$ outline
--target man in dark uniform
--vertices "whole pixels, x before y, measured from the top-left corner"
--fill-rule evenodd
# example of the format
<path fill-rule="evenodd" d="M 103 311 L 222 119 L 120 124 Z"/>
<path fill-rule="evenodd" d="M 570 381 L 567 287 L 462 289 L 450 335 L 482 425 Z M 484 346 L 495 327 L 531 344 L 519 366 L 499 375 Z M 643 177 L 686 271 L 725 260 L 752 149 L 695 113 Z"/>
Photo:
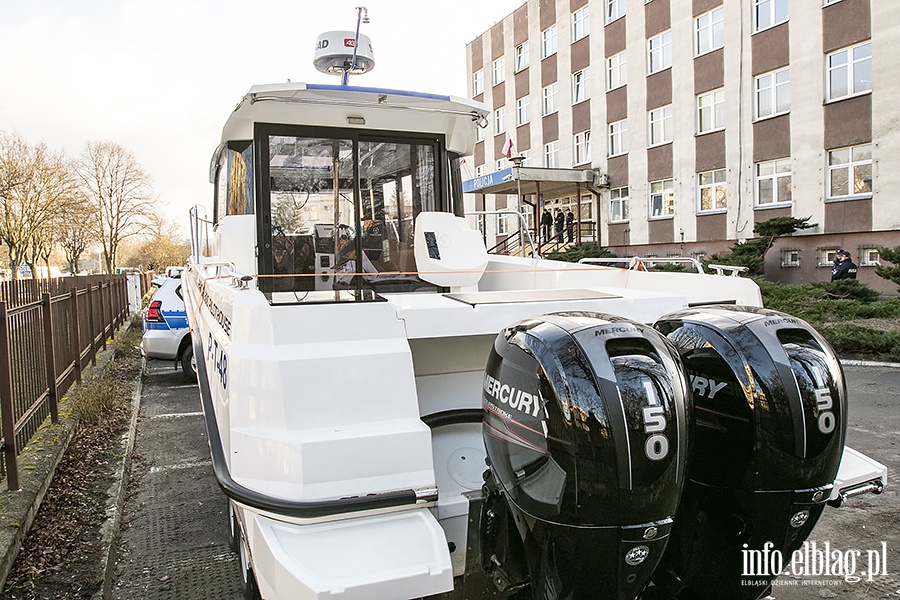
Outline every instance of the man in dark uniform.
<path fill-rule="evenodd" d="M 851 260 L 851 254 L 843 249 L 839 249 L 836 253 L 836 256 L 832 270 L 831 281 L 843 279 L 857 279 L 858 266 Z"/>
<path fill-rule="evenodd" d="M 557 242 L 562 243 L 563 241 L 563 234 L 565 221 L 565 217 L 559 208 L 555 208 L 555 226 Z"/>
<path fill-rule="evenodd" d="M 574 232 L 574 215 L 570 207 L 565 214 L 565 220 L 567 239 L 569 243 L 573 242 Z"/>
<path fill-rule="evenodd" d="M 544 243 L 550 240 L 551 234 L 551 229 L 553 225 L 553 218 L 548 210 L 545 208 L 543 211 L 541 218 L 542 234 L 542 240 Z"/>

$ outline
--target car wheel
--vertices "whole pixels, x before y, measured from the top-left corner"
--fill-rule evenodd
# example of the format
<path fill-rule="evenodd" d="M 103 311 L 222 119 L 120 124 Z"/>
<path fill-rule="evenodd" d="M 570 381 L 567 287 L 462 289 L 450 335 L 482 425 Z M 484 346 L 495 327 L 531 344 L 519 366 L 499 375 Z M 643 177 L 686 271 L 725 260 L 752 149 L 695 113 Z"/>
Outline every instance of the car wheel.
<path fill-rule="evenodd" d="M 188 345 L 182 354 L 181 359 L 181 363 L 183 371 L 185 377 L 191 381 L 196 381 L 197 377 L 196 370 L 196 362 L 192 345 Z"/>

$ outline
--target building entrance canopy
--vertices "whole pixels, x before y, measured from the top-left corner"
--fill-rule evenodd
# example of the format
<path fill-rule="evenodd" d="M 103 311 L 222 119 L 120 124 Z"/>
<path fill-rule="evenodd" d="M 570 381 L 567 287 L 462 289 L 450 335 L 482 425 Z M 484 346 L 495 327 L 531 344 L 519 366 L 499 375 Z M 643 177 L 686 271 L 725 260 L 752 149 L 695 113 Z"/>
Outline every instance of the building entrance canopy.
<path fill-rule="evenodd" d="M 606 177 L 597 170 L 591 169 L 573 169 L 514 166 L 512 167 L 464 181 L 462 185 L 464 193 L 493 194 L 512 194 L 523 195 L 540 194 L 550 198 L 563 195 L 571 194 L 577 184 L 582 184 L 589 189 L 604 186 Z"/>

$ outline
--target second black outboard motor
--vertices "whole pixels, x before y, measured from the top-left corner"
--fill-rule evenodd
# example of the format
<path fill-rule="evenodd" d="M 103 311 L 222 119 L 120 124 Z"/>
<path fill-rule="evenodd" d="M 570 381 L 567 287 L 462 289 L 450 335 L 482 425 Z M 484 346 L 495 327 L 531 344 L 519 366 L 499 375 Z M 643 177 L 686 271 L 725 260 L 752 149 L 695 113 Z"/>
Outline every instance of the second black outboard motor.
<path fill-rule="evenodd" d="M 685 476 L 689 407 L 685 404 L 686 386 L 677 351 L 651 327 L 616 317 L 582 311 L 544 315 L 509 327 L 496 338 L 486 369 L 483 388 L 484 436 L 490 470 L 485 476 L 488 495 L 482 517 L 482 553 L 486 570 L 501 590 L 527 579 L 534 599 L 636 599 L 647 583 L 665 548 Z"/>
<path fill-rule="evenodd" d="M 780 567 L 789 565 L 792 554 L 810 534 L 827 501 L 842 457 L 846 427 L 846 389 L 842 369 L 829 344 L 804 321 L 779 312 L 753 307 L 711 306 L 680 311 L 663 317 L 654 326 L 679 348 L 691 389 L 695 419 L 691 433 L 692 446 L 687 481 L 666 556 L 654 579 L 666 597 L 718 600 L 754 600 L 766 594 Z"/>

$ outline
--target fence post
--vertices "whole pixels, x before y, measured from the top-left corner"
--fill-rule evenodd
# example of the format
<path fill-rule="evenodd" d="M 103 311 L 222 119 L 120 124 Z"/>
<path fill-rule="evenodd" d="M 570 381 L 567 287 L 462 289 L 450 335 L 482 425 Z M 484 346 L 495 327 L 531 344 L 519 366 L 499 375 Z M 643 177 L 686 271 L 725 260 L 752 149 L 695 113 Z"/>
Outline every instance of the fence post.
<path fill-rule="evenodd" d="M 97 346 L 97 334 L 95 326 L 95 321 L 93 295 L 93 287 L 91 282 L 88 282 L 87 291 L 87 301 L 89 321 L 90 340 L 91 360 L 92 364 L 96 366 Z"/>
<path fill-rule="evenodd" d="M 107 319 L 106 315 L 103 288 L 103 281 L 98 281 L 99 311 L 99 318 L 100 332 L 103 350 L 105 350 L 107 346 Z"/>
<path fill-rule="evenodd" d="M 42 293 L 42 302 L 44 337 L 49 406 L 51 418 L 53 423 L 58 423 L 58 392 L 56 362 L 56 355 L 54 345 L 53 325 L 52 314 L 52 295 L 48 292 Z"/>
<path fill-rule="evenodd" d="M 10 491 L 19 490 L 15 428 L 15 416 L 13 410 L 13 395 L 9 338 L 9 328 L 6 301 L 0 301 L 0 417 L 2 417 L 2 429 L 4 440 L 3 446 L 7 476 L 7 484 Z"/>
<path fill-rule="evenodd" d="M 71 342 L 74 348 L 74 352 L 76 376 L 77 383 L 81 383 L 82 379 L 82 363 L 81 359 L 82 351 L 82 346 L 80 340 L 80 332 L 78 302 L 78 291 L 77 284 L 70 290 L 71 302 L 71 317 L 70 321 L 72 329 L 72 335 Z"/>

